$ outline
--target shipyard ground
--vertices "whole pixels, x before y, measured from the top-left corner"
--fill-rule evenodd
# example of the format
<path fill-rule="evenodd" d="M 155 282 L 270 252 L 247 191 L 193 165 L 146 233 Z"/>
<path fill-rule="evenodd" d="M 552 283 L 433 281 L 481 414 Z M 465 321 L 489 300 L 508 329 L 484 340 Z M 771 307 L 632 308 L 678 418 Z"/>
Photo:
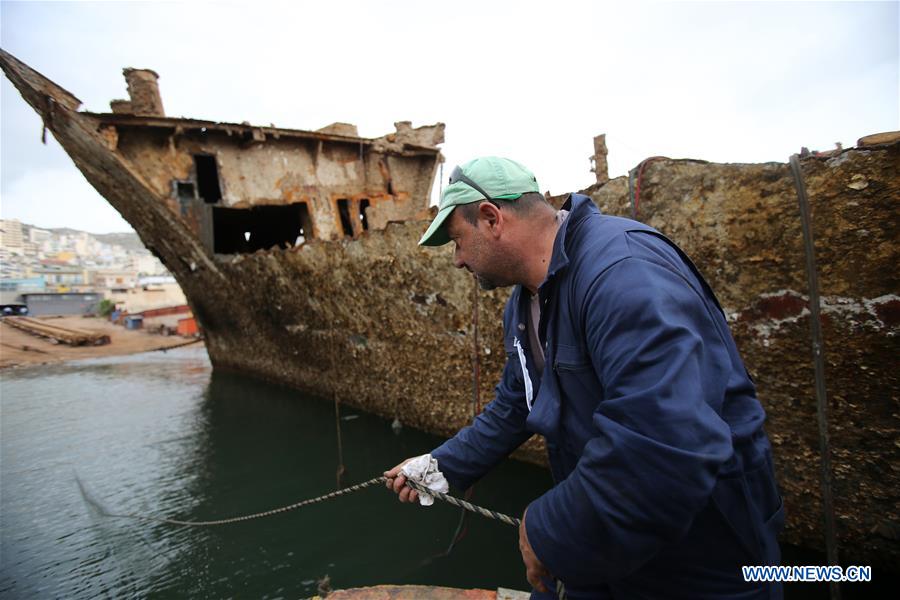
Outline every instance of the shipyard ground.
<path fill-rule="evenodd" d="M 0 370 L 10 368 L 56 363 L 73 360 L 128 354 L 166 349 L 192 342 L 202 345 L 202 341 L 176 336 L 164 336 L 140 330 L 128 330 L 121 326 L 115 325 L 103 318 L 70 316 L 47 318 L 54 324 L 64 327 L 69 327 L 104 333 L 110 337 L 111 343 L 97 346 L 80 346 L 74 347 L 63 344 L 55 344 L 49 340 L 26 333 L 0 321 Z"/>

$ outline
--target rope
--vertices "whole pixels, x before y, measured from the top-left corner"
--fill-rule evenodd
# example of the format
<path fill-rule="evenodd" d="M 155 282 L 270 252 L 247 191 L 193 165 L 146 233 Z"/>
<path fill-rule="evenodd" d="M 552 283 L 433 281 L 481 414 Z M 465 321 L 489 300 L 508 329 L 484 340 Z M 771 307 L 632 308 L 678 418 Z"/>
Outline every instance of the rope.
<path fill-rule="evenodd" d="M 472 355 L 473 375 L 472 379 L 473 395 L 473 422 L 478 416 L 480 405 L 480 352 L 479 329 L 479 292 L 480 286 L 476 277 L 472 276 L 472 283 Z M 465 537 L 468 529 L 468 517 L 470 513 L 462 509 L 457 527 L 450 544 L 443 556 L 448 556 L 459 542 Z M 464 500 L 469 501 L 474 497 L 475 485 L 472 485 L 465 493 Z"/>
<path fill-rule="evenodd" d="M 473 377 L 473 420 L 477 418 L 481 404 L 480 393 L 480 373 L 481 369 L 480 354 L 479 325 L 479 292 L 480 286 L 476 277 L 472 276 L 473 285 L 472 300 L 472 334 L 473 342 L 472 355 Z"/>
<path fill-rule="evenodd" d="M 817 407 L 820 459 L 820 483 L 824 516 L 826 552 L 829 565 L 839 565 L 837 538 L 832 489 L 832 470 L 831 466 L 827 411 L 828 403 L 825 376 L 824 347 L 820 317 L 820 304 L 817 268 L 809 203 L 801 166 L 796 154 L 789 159 L 798 199 L 806 262 L 806 271 L 809 289 L 809 305 Z M 831 599 L 840 600 L 841 592 L 839 583 L 832 581 L 829 586 Z"/>
<path fill-rule="evenodd" d="M 629 172 L 629 194 L 631 199 L 632 209 L 632 218 L 636 220 L 639 214 L 640 198 L 644 171 L 647 165 L 651 162 L 659 160 L 667 160 L 667 157 L 661 156 L 653 156 L 643 160 L 636 168 Z M 635 179 L 633 174 L 636 169 L 637 171 L 636 184 L 633 185 Z"/>
<path fill-rule="evenodd" d="M 413 489 L 420 493 L 425 493 L 450 504 L 489 518 L 500 521 L 515 527 L 519 526 L 521 522 L 520 520 L 501 513 L 480 507 L 466 501 L 444 493 L 431 490 L 414 481 L 407 479 L 406 484 Z"/>
<path fill-rule="evenodd" d="M 426 493 L 446 502 L 450 504 L 485 517 L 500 521 L 507 524 L 518 528 L 522 524 L 520 520 L 498 512 L 483 508 L 466 501 L 444 493 L 431 490 L 412 480 L 407 479 L 406 484 L 413 489 L 421 493 Z M 555 579 L 555 591 L 558 600 L 567 600 L 567 595 L 564 584 L 560 579 Z"/>
<path fill-rule="evenodd" d="M 125 518 L 163 523 L 184 526 L 218 526 L 251 520 L 270 516 L 290 511 L 352 493 L 377 484 L 385 483 L 386 477 L 380 476 L 361 483 L 334 491 L 320 496 L 266 511 L 224 519 L 204 521 L 187 521 L 132 514 L 116 514 L 100 509 L 105 516 L 116 518 Z M 407 485 L 421 493 L 426 493 L 460 508 L 518 527 L 520 520 L 498 512 L 483 508 L 444 493 L 433 491 L 411 480 L 407 480 Z"/>
<path fill-rule="evenodd" d="M 329 323 L 330 330 L 329 341 L 329 355 L 330 369 L 332 377 L 331 390 L 334 407 L 338 465 L 336 472 L 336 486 L 339 490 L 344 487 L 344 477 L 346 474 L 346 469 L 343 456 L 342 435 L 340 415 L 340 402 L 337 393 L 337 380 L 335 350 L 336 341 L 335 322 L 335 318 L 333 315 Z M 330 269 L 333 273 L 335 269 L 334 260 L 334 252 L 329 254 Z"/>
<path fill-rule="evenodd" d="M 205 341 L 203 338 L 195 338 L 195 339 L 174 345 L 155 349 L 154 351 L 161 351 L 165 353 L 166 351 L 198 343 Z"/>
<path fill-rule="evenodd" d="M 106 517 L 125 518 L 184 526 L 217 526 L 252 520 L 286 512 L 348 494 L 385 481 L 385 477 L 382 476 L 314 498 L 266 511 L 225 519 L 205 521 L 186 521 L 131 514 L 113 514 L 100 509 Z"/>
<path fill-rule="evenodd" d="M 287 512 L 306 506 L 322 502 L 358 491 L 377 484 L 383 484 L 388 479 L 382 475 L 358 484 L 337 490 L 320 496 L 284 506 L 261 512 L 224 519 L 203 521 L 188 521 L 155 517 L 133 514 L 120 514 L 110 513 L 97 503 L 89 498 L 82 486 L 82 495 L 100 512 L 107 517 L 129 519 L 189 527 L 201 527 L 218 526 L 253 520 Z M 426 493 L 436 498 L 467 511 L 517 527 L 521 524 L 520 520 L 501 513 L 478 506 L 464 500 L 439 492 L 431 490 L 414 481 L 407 479 L 406 484 L 413 489 L 420 493 Z M 559 600 L 565 600 L 566 596 L 564 585 L 560 580 L 556 580 L 556 592 Z"/>

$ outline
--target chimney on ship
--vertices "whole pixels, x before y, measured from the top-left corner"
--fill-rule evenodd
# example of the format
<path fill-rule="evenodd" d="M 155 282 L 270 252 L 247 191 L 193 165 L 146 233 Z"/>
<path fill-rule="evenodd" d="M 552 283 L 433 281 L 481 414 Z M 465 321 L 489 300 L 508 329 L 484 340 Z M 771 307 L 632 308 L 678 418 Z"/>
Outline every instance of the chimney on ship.
<path fill-rule="evenodd" d="M 109 103 L 114 113 L 123 113 L 141 116 L 149 116 L 164 117 L 165 115 L 158 85 L 158 75 L 155 71 L 147 69 L 124 68 L 123 73 L 127 83 L 127 87 L 130 100 L 114 100 Z"/>

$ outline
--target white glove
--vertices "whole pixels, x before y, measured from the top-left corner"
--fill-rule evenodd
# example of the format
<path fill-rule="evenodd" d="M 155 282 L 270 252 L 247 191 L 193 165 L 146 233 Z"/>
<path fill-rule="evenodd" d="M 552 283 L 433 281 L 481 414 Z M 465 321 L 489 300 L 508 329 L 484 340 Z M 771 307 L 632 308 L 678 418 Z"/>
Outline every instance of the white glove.
<path fill-rule="evenodd" d="M 445 493 L 449 492 L 449 485 L 443 474 L 439 471 L 437 460 L 433 458 L 429 453 L 410 460 L 400 469 L 406 478 L 415 481 L 431 490 L 438 492 Z M 418 492 L 420 505 L 425 506 L 431 506 L 434 502 L 434 498 L 429 494 Z"/>

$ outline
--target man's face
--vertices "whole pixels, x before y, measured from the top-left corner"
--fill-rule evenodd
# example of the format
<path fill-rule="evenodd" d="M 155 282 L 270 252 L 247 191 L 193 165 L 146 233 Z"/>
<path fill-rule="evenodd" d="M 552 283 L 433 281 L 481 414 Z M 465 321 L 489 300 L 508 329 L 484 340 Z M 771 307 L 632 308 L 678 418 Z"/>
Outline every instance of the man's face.
<path fill-rule="evenodd" d="M 499 251 L 497 240 L 491 235 L 488 222 L 480 217 L 475 225 L 469 224 L 459 210 L 454 210 L 448 219 L 446 227 L 448 235 L 455 246 L 454 255 L 454 266 L 466 269 L 475 275 L 482 289 L 487 290 L 513 285 L 517 283 L 511 278 L 510 262 L 506 254 Z"/>

